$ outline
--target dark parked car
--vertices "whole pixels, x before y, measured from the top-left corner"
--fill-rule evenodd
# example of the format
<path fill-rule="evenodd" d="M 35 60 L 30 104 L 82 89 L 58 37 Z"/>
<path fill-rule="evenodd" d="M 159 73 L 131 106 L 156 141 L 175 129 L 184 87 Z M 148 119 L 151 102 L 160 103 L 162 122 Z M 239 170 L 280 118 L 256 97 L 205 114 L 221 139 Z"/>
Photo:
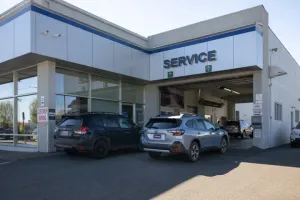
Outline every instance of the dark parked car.
<path fill-rule="evenodd" d="M 61 121 L 58 124 L 55 131 L 55 145 L 57 148 L 64 149 L 67 153 L 72 154 L 78 152 L 90 152 L 95 158 L 102 158 L 106 157 L 109 151 L 124 148 L 139 148 L 140 137 L 139 132 L 140 128 L 128 118 L 115 113 L 86 113 L 88 114 L 72 115 L 67 115 L 63 116 Z"/>
<path fill-rule="evenodd" d="M 240 121 L 227 121 L 224 126 L 224 128 L 228 133 L 231 136 L 236 137 L 240 136 L 243 140 L 246 136 L 251 136 L 249 137 L 253 138 L 253 130 L 252 126 L 248 124 L 248 123 L 243 120 L 238 120 Z"/>

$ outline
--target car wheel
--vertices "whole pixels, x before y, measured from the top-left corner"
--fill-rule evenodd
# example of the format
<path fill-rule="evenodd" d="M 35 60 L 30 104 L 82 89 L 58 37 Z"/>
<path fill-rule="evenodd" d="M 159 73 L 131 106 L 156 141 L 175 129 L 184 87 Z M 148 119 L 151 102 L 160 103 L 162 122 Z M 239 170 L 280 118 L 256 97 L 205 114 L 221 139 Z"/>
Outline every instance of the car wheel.
<path fill-rule="evenodd" d="M 156 152 L 148 152 L 149 157 L 151 157 L 151 158 L 156 160 L 160 158 L 161 154 L 162 153 Z"/>
<path fill-rule="evenodd" d="M 143 150 L 142 144 L 140 143 L 139 143 L 136 148 L 138 152 L 142 152 Z"/>
<path fill-rule="evenodd" d="M 241 138 L 244 139 L 246 138 L 246 134 L 245 129 L 241 135 Z"/>
<path fill-rule="evenodd" d="M 192 142 L 189 150 L 188 157 L 189 161 L 194 162 L 196 162 L 198 160 L 200 152 L 200 147 L 198 143 L 196 142 Z"/>
<path fill-rule="evenodd" d="M 228 143 L 227 139 L 224 137 L 221 139 L 220 148 L 220 153 L 223 154 L 227 151 Z"/>
<path fill-rule="evenodd" d="M 108 153 L 109 149 L 108 143 L 104 140 L 101 140 L 97 142 L 94 147 L 93 152 L 93 157 L 98 159 L 102 159 L 106 157 Z"/>
<path fill-rule="evenodd" d="M 253 138 L 253 130 L 250 135 L 250 138 Z"/>

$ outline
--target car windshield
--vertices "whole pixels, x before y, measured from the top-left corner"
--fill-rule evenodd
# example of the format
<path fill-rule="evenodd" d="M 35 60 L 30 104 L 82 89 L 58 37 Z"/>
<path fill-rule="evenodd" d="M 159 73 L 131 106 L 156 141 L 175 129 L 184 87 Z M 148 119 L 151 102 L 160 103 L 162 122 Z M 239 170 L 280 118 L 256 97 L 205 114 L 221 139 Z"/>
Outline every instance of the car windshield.
<path fill-rule="evenodd" d="M 239 124 L 239 122 L 237 121 L 227 121 L 225 124 L 225 126 L 238 126 Z"/>
<path fill-rule="evenodd" d="M 147 123 L 146 128 L 162 129 L 166 129 L 175 128 L 180 126 L 182 122 L 180 119 L 175 119 L 163 118 L 159 119 L 161 118 L 156 118 L 154 119 L 149 119 L 151 120 Z"/>

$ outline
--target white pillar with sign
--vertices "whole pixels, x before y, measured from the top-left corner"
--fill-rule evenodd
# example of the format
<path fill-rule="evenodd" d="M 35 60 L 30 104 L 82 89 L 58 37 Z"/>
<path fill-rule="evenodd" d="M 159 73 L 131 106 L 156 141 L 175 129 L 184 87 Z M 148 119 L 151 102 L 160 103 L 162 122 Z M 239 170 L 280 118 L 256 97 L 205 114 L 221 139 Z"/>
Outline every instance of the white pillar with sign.
<path fill-rule="evenodd" d="M 38 152 L 50 152 L 55 151 L 54 142 L 55 117 L 56 100 L 55 91 L 56 86 L 55 75 L 55 62 L 49 61 L 44 61 L 46 62 L 39 63 L 37 67 L 38 77 L 38 103 L 37 107 L 38 131 Z"/>

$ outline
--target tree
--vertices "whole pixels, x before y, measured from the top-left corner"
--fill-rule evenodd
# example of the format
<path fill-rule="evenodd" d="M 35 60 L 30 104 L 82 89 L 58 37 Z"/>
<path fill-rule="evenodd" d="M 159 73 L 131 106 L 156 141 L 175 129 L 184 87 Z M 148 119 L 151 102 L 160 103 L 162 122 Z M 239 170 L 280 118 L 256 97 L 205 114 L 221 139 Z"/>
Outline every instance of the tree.
<path fill-rule="evenodd" d="M 37 124 L 37 99 L 36 99 L 34 100 L 33 100 L 29 107 L 30 113 L 30 117 L 31 121 L 35 124 Z"/>
<path fill-rule="evenodd" d="M 0 102 L 0 125 L 5 128 L 11 127 L 13 122 L 13 106 L 11 102 L 7 101 L 2 101 L 4 102 Z"/>

